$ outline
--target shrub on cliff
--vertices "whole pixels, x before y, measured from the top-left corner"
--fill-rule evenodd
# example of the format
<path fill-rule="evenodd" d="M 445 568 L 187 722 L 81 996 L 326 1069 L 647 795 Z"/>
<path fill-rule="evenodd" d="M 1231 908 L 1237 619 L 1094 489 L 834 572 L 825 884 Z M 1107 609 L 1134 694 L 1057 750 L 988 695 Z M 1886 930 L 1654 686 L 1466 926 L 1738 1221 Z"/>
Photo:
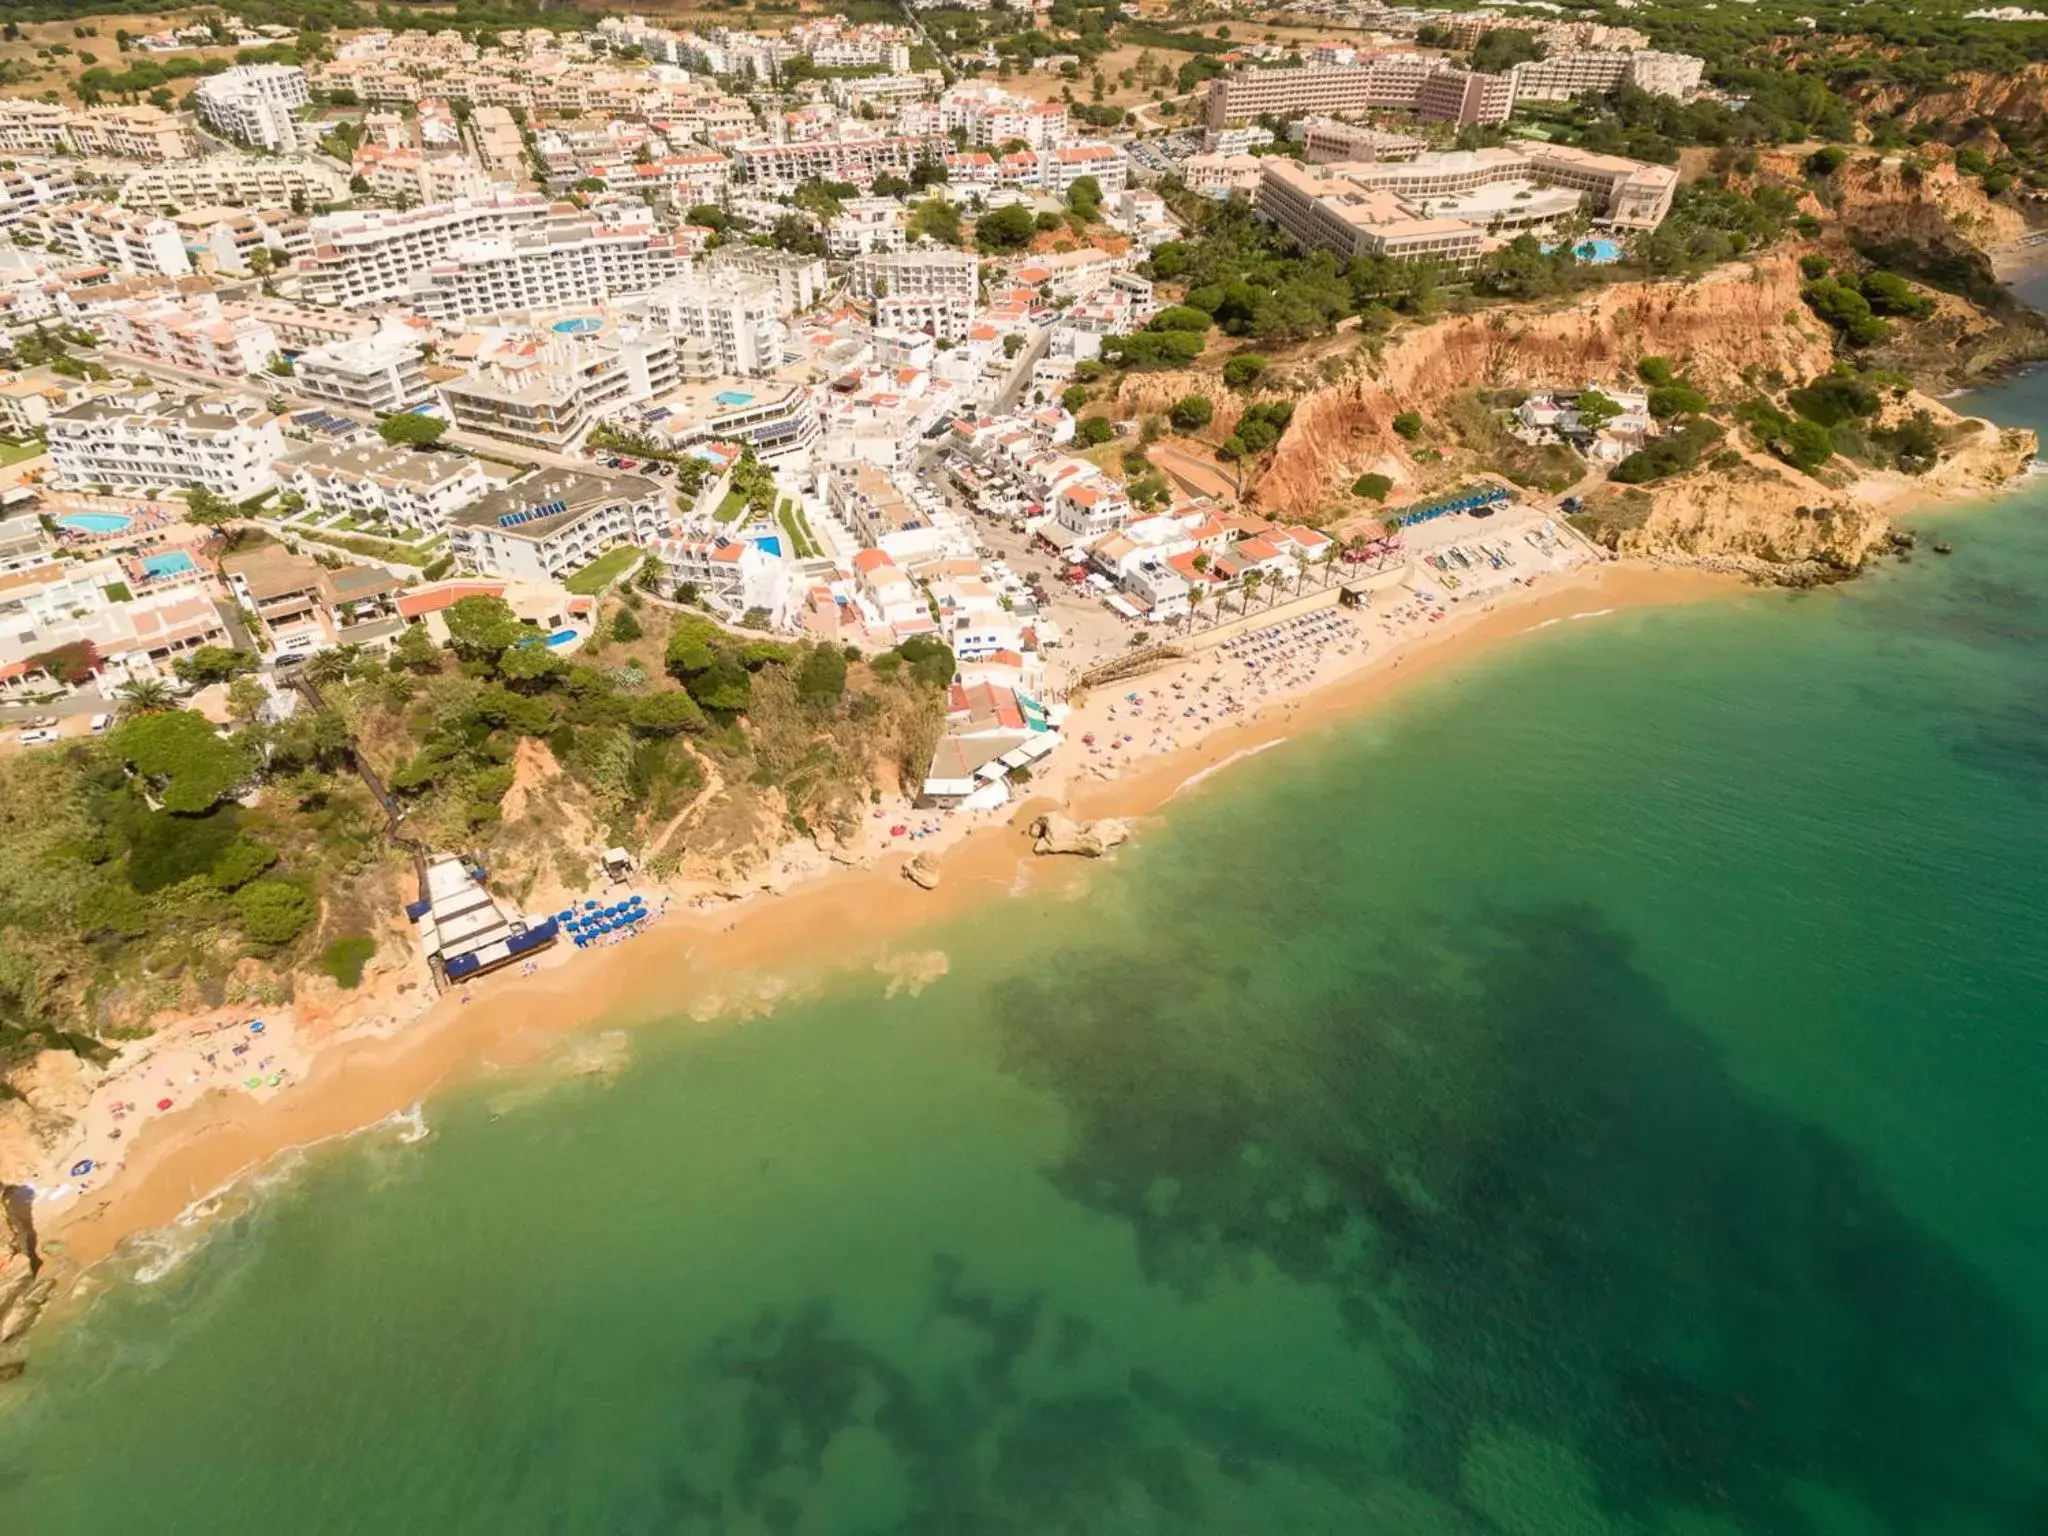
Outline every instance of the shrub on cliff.
<path fill-rule="evenodd" d="M 1388 476 L 1376 473 L 1367 473 L 1359 477 L 1352 486 L 1353 494 L 1377 502 L 1383 502 L 1392 489 L 1392 481 Z"/>

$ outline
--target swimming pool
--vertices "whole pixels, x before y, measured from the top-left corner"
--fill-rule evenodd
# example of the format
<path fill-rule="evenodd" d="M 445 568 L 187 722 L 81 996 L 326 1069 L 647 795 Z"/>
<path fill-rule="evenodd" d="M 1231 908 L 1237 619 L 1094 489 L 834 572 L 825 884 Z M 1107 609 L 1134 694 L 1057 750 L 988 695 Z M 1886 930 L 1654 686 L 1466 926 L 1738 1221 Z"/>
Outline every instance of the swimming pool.
<path fill-rule="evenodd" d="M 776 536 L 762 536 L 751 541 L 766 553 L 779 558 L 783 552 L 780 538 Z"/>
<path fill-rule="evenodd" d="M 714 401 L 722 406 L 733 407 L 743 406 L 750 403 L 753 398 L 753 394 L 736 391 L 723 391 L 714 396 Z"/>
<path fill-rule="evenodd" d="M 185 574 L 197 568 L 189 553 L 179 550 L 144 556 L 139 560 L 144 577 L 155 579 Z"/>
<path fill-rule="evenodd" d="M 1619 242 L 1604 238 L 1595 238 L 1581 242 L 1573 248 L 1573 253 L 1579 260 L 1592 264 L 1610 264 L 1620 260 L 1623 254 Z"/>
<path fill-rule="evenodd" d="M 118 513 L 76 512 L 61 515 L 55 519 L 58 527 L 95 535 L 115 534 L 127 531 L 134 523 L 133 515 Z"/>
<path fill-rule="evenodd" d="M 547 636 L 546 644 L 552 647 L 565 646 L 574 642 L 579 638 L 577 631 L 565 628 L 556 631 Z"/>
<path fill-rule="evenodd" d="M 555 322 L 551 328 L 557 333 L 568 335 L 588 334 L 602 329 L 603 320 L 596 317 L 570 317 Z"/>

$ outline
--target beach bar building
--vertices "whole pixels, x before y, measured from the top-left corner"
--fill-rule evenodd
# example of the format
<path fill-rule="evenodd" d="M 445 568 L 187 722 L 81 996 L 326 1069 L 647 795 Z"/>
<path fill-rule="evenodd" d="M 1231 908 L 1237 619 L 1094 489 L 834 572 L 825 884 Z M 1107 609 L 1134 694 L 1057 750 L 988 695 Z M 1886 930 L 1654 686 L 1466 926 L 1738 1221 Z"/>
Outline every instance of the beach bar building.
<path fill-rule="evenodd" d="M 479 874 L 456 855 L 443 855 L 430 860 L 425 871 L 426 897 L 407 906 L 407 916 L 419 929 L 424 954 L 431 965 L 437 965 L 450 983 L 464 981 L 550 946 L 558 936 L 558 920 L 552 916 L 532 922 L 506 912 L 484 887 Z"/>

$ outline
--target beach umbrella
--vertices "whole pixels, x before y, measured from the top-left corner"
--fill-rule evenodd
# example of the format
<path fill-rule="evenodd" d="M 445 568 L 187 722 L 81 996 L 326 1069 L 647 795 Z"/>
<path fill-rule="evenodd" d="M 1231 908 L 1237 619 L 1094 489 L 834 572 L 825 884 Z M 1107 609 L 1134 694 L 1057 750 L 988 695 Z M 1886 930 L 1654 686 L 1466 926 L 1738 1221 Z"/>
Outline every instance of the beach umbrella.
<path fill-rule="evenodd" d="M 83 1159 L 71 1166 L 70 1173 L 71 1177 L 83 1177 L 89 1174 L 95 1166 L 91 1159 Z"/>
<path fill-rule="evenodd" d="M 266 1028 L 264 1021 L 260 1020 L 250 1021 L 248 1028 L 251 1033 L 260 1034 L 264 1033 Z"/>
<path fill-rule="evenodd" d="M 162 1111 L 171 1109 L 173 1105 L 173 1101 L 169 1098 L 159 1099 L 156 1106 L 158 1110 Z"/>
<path fill-rule="evenodd" d="M 574 914 L 573 909 L 565 909 L 557 914 L 558 920 L 568 924 L 574 922 Z"/>
<path fill-rule="evenodd" d="M 594 911 L 598 909 L 599 903 L 594 900 L 587 900 L 583 903 L 585 911 Z"/>

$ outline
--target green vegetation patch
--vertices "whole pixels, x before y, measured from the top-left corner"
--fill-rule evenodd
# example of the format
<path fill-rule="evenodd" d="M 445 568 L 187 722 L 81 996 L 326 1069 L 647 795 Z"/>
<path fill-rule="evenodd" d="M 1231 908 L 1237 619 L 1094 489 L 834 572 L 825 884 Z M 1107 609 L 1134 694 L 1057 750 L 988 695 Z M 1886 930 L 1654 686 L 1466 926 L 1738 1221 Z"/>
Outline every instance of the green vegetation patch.
<path fill-rule="evenodd" d="M 367 935 L 355 934 L 336 938 L 323 949 L 318 963 L 321 970 L 345 989 L 353 989 L 360 985 L 365 967 L 376 951 L 375 939 Z"/>
<path fill-rule="evenodd" d="M 636 546 L 622 545 L 602 554 L 567 578 L 563 584 L 569 592 L 579 595 L 592 596 L 607 588 L 637 562 L 643 552 Z"/>

